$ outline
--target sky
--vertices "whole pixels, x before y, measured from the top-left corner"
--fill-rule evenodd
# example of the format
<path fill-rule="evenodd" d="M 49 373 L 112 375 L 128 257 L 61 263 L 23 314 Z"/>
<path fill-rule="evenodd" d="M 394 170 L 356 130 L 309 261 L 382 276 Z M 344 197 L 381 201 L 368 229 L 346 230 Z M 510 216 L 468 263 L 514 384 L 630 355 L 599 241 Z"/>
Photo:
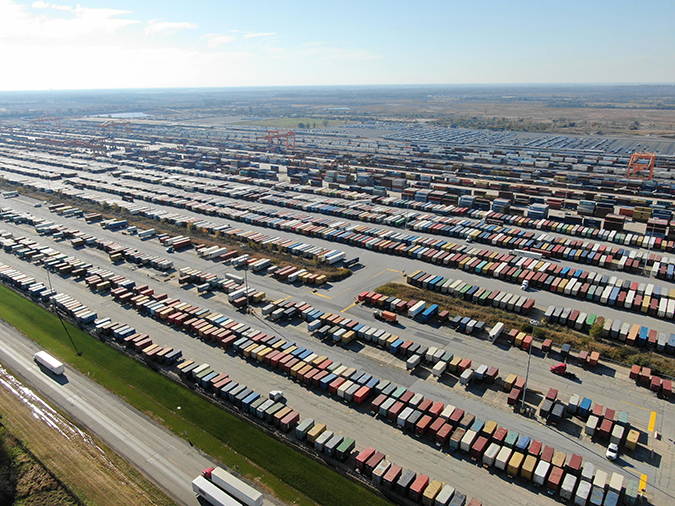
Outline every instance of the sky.
<path fill-rule="evenodd" d="M 612 1 L 426 0 L 295 1 L 219 0 L 176 1 L 172 0 L 84 0 L 80 3 L 36 1 L 0 0 L 0 91 L 66 89 L 332 85 L 583 83 L 675 83 L 675 4 L 672 0 Z"/>

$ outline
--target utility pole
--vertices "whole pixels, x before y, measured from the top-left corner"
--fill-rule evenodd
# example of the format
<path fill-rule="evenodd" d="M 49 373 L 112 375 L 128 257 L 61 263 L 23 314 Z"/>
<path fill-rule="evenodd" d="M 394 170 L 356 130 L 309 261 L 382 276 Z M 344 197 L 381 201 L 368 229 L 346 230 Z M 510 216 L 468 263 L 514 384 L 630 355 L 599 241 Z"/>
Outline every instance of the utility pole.
<path fill-rule="evenodd" d="M 249 267 L 247 261 L 244 265 L 245 282 L 246 300 L 246 308 L 245 310 L 248 315 L 249 312 L 249 294 L 247 277 L 248 269 Z"/>
<path fill-rule="evenodd" d="M 525 412 L 525 403 L 527 392 L 531 357 L 532 353 L 533 343 L 532 341 L 529 348 L 527 368 L 526 374 L 525 383 L 523 394 L 523 398 L 521 404 L 521 414 Z M 533 327 L 533 333 L 532 337 L 534 338 L 535 332 L 536 334 L 536 329 L 540 322 L 537 320 L 531 319 L 530 323 Z"/>

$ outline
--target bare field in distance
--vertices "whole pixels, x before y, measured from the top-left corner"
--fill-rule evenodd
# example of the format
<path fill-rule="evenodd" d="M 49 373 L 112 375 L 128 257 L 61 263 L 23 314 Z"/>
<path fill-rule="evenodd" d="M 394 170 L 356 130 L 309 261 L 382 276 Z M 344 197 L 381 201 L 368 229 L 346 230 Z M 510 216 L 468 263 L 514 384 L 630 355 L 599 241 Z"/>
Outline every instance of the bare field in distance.
<path fill-rule="evenodd" d="M 230 89 L 191 90 L 180 93 L 137 94 L 124 90 L 107 93 L 105 104 L 87 92 L 62 93 L 55 91 L 6 94 L 0 93 L 0 99 L 3 103 L 3 122 L 23 122 L 45 115 L 57 115 L 63 120 L 85 118 L 89 121 L 106 121 L 108 114 L 145 113 L 147 117 L 130 119 L 131 123 L 177 122 L 208 127 L 235 125 L 293 129 L 312 128 L 333 128 L 352 123 L 386 121 L 401 123 L 415 122 L 480 129 L 569 134 L 662 135 L 675 138 L 675 85 L 502 85 L 462 85 L 275 87 L 264 90 L 252 88 Z"/>

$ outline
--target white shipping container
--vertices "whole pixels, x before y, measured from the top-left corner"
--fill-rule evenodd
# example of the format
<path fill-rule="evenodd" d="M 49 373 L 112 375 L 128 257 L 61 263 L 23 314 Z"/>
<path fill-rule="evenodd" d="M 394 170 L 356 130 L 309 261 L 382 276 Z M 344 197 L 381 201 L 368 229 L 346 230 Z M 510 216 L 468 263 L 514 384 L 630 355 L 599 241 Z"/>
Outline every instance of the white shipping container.
<path fill-rule="evenodd" d="M 63 364 L 45 351 L 41 351 L 36 353 L 33 357 L 34 361 L 40 365 L 46 368 L 56 375 L 62 375 L 65 369 Z"/>
<path fill-rule="evenodd" d="M 498 469 L 505 470 L 512 453 L 512 449 L 505 446 L 504 445 L 499 452 L 495 460 L 495 465 Z"/>
<path fill-rule="evenodd" d="M 263 495 L 258 491 L 230 473 L 219 467 L 217 467 L 211 471 L 211 479 L 213 483 L 240 501 L 248 506 L 262 506 L 263 502 Z"/>
<path fill-rule="evenodd" d="M 501 449 L 501 446 L 496 443 L 491 443 L 487 450 L 485 452 L 483 456 L 483 465 L 486 467 L 491 467 L 495 462 L 497 456 Z"/>
<path fill-rule="evenodd" d="M 591 484 L 587 481 L 581 481 L 578 487 L 575 495 L 574 504 L 577 506 L 585 506 L 590 495 L 591 489 Z"/>
<path fill-rule="evenodd" d="M 534 483 L 538 485 L 543 486 L 548 475 L 550 470 L 551 464 L 545 461 L 541 460 L 538 464 L 535 470 L 534 477 Z"/>
<path fill-rule="evenodd" d="M 193 492 L 207 501 L 211 504 L 223 506 L 237 506 L 241 503 L 238 502 L 225 492 L 202 476 L 199 476 L 192 481 L 192 486 Z"/>
<path fill-rule="evenodd" d="M 577 477 L 570 473 L 567 473 L 563 481 L 560 491 L 560 495 L 563 500 L 568 500 L 572 498 L 577 481 Z"/>

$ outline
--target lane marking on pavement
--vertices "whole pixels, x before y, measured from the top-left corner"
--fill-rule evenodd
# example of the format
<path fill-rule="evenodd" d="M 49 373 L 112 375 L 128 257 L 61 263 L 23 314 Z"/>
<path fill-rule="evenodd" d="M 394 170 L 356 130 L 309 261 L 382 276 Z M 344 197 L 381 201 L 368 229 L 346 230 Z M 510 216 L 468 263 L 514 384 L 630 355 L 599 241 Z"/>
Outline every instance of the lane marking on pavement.
<path fill-rule="evenodd" d="M 282 301 L 282 302 L 292 297 L 293 296 L 289 295 L 288 296 L 280 300 Z"/>
<path fill-rule="evenodd" d="M 377 277 L 382 274 L 386 272 L 387 272 L 388 269 L 386 269 L 373 276 L 373 278 Z"/>
<path fill-rule="evenodd" d="M 354 302 L 353 303 L 341 311 L 343 313 L 345 312 L 356 305 L 358 303 Z"/>
<path fill-rule="evenodd" d="M 347 288 L 341 292 L 338 293 L 333 296 L 332 298 L 334 298 L 345 293 L 346 292 L 351 290 L 351 288 Z"/>
<path fill-rule="evenodd" d="M 646 490 L 647 480 L 647 475 L 643 474 L 641 474 L 639 489 L 640 492 L 644 492 Z"/>
<path fill-rule="evenodd" d="M 637 405 L 627 401 L 623 400 L 620 401 L 622 402 L 630 405 L 644 410 L 651 411 L 649 408 L 646 408 L 642 406 Z"/>
<path fill-rule="evenodd" d="M 333 298 L 326 295 L 318 293 L 315 293 L 315 295 L 320 296 L 327 299 L 331 299 Z"/>
<path fill-rule="evenodd" d="M 650 417 L 650 419 L 648 427 L 648 431 L 650 432 L 654 431 L 657 414 L 655 411 L 652 411 Z"/>

